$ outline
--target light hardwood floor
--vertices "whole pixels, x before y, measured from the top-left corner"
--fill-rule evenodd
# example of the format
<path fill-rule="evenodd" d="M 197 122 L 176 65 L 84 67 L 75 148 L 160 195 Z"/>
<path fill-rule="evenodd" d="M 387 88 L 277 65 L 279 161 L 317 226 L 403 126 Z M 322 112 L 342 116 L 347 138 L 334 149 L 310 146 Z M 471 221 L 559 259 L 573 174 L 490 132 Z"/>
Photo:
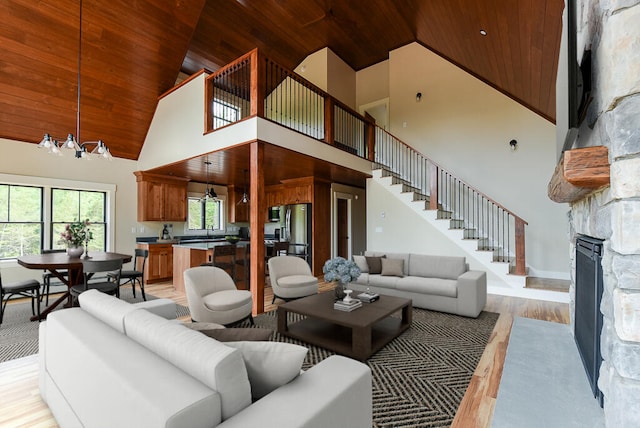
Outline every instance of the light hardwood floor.
<path fill-rule="evenodd" d="M 474 374 L 452 425 L 454 428 L 489 427 L 493 413 L 513 319 L 518 316 L 562 323 L 569 323 L 569 310 L 566 304 L 493 295 L 489 295 L 485 310 L 501 314 L 479 364 Z M 58 427 L 52 415 L 39 396 L 37 355 L 0 364 L 0 427 Z M 183 305 L 187 305 L 186 296 L 175 292 L 171 283 L 147 285 L 146 292 L 160 298 L 170 298 Z M 265 290 L 265 311 L 274 310 L 280 301 L 276 299 L 276 304 L 271 304 L 273 293 L 268 286 Z M 331 289 L 331 284 L 321 284 L 321 292 Z"/>

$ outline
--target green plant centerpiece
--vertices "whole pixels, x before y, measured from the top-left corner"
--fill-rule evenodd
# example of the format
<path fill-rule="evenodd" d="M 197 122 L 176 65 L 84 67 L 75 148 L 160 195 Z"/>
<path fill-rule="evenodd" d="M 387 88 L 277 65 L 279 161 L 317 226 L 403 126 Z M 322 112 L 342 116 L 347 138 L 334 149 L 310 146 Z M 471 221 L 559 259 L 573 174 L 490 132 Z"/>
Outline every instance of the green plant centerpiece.
<path fill-rule="evenodd" d="M 326 261 L 323 267 L 324 279 L 329 282 L 337 282 L 335 289 L 336 298 L 342 299 L 346 296 L 344 290 L 348 288 L 348 284 L 356 279 L 360 276 L 361 272 L 357 265 L 352 261 L 339 256 Z"/>
<path fill-rule="evenodd" d="M 94 238 L 93 237 L 91 229 L 89 228 L 90 224 L 88 219 L 83 221 L 73 222 L 66 225 L 64 230 L 61 234 L 61 237 L 58 243 L 67 247 L 67 253 L 73 257 L 79 257 L 84 251 L 84 245 L 88 246 L 89 241 Z"/>

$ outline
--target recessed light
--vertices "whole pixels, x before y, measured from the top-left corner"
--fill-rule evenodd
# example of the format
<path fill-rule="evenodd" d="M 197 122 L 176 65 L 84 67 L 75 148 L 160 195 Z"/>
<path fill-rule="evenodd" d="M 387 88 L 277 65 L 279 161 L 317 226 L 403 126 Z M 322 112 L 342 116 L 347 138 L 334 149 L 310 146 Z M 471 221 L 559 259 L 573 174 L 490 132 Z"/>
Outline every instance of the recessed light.
<path fill-rule="evenodd" d="M 480 32 L 481 35 L 486 36 L 487 34 L 487 32 L 483 29 L 481 29 Z"/>

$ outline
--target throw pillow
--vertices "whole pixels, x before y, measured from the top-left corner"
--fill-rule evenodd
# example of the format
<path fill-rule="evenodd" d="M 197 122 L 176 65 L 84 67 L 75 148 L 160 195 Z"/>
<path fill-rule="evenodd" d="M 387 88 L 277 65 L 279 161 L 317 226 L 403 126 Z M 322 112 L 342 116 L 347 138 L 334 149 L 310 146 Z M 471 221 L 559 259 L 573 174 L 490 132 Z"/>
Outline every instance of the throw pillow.
<path fill-rule="evenodd" d="M 369 267 L 365 256 L 359 255 L 354 255 L 353 258 L 354 263 L 357 265 L 361 272 L 362 273 L 368 273 L 369 271 Z"/>
<path fill-rule="evenodd" d="M 400 259 L 387 259 L 385 258 L 381 260 L 381 276 L 394 276 L 403 277 L 404 260 Z"/>
<path fill-rule="evenodd" d="M 301 368 L 307 353 L 308 349 L 302 346 L 281 342 L 239 341 L 237 342 L 226 342 L 225 345 L 239 349 L 243 356 L 249 379 L 253 398 L 258 399 L 294 379 L 300 374 Z"/>
<path fill-rule="evenodd" d="M 383 255 L 383 256 L 379 257 L 365 256 L 368 265 L 368 269 L 370 274 L 380 274 L 382 269 L 381 259 L 387 257 Z"/>

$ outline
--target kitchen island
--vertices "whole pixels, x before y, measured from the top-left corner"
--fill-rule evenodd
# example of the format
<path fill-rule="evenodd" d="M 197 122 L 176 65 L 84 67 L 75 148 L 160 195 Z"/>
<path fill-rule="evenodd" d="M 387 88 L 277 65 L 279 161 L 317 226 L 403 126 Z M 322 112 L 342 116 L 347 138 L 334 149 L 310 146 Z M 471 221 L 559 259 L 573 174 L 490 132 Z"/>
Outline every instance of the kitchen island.
<path fill-rule="evenodd" d="M 189 242 L 184 242 L 173 245 L 173 283 L 176 290 L 182 293 L 185 293 L 184 277 L 183 275 L 184 271 L 192 267 L 199 266 L 204 263 L 211 263 L 215 246 L 230 245 L 224 238 L 219 240 L 209 240 Z M 237 250 L 236 257 L 238 259 L 244 258 L 245 251 L 244 247 L 249 244 L 248 240 L 244 241 L 239 241 L 236 245 Z"/>

